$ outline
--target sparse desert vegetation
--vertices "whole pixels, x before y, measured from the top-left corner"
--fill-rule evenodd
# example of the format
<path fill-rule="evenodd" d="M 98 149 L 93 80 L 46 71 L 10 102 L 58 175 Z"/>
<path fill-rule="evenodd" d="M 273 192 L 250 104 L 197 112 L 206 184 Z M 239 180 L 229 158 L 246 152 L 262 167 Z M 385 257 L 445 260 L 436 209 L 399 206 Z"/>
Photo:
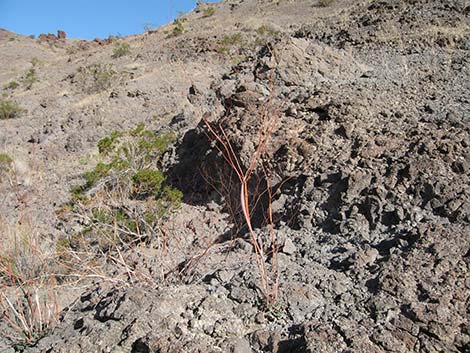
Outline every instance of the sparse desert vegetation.
<path fill-rule="evenodd" d="M 6 85 L 3 87 L 8 90 L 13 90 L 19 87 L 21 85 L 16 81 L 11 81 Z"/>
<path fill-rule="evenodd" d="M 117 42 L 113 50 L 113 54 L 112 57 L 115 58 L 119 58 L 123 56 L 128 55 L 131 53 L 131 49 L 129 44 L 124 42 Z"/>
<path fill-rule="evenodd" d="M 11 330 L 5 330 L 5 326 L 0 326 L 0 334 L 11 339 L 19 350 L 32 345 L 45 335 L 59 319 L 59 309 L 56 296 L 56 277 L 60 276 L 60 267 L 56 262 L 54 255 L 50 253 L 50 245 L 40 238 L 40 234 L 34 229 L 32 224 L 26 220 L 20 224 L 9 225 L 5 219 L 0 219 L 0 229 L 2 236 L 0 243 L 0 286 L 2 290 L 0 294 L 0 310 L 4 321 Z"/>
<path fill-rule="evenodd" d="M 203 8 L 203 17 L 205 17 L 205 18 L 213 16 L 215 13 L 215 8 L 211 6 L 210 6 Z"/>
<path fill-rule="evenodd" d="M 80 88 L 87 93 L 97 93 L 107 89 L 111 87 L 115 81 L 117 73 L 111 64 L 105 64 L 99 63 L 84 67 L 80 67 L 77 72 L 73 77 L 73 81 L 77 83 Z"/>
<path fill-rule="evenodd" d="M 30 68 L 21 79 L 21 82 L 25 85 L 26 89 L 31 89 L 33 85 L 34 84 L 38 82 L 39 80 L 37 76 L 35 68 L 33 67 L 34 68 Z"/>
<path fill-rule="evenodd" d="M 8 99 L 0 99 L 0 120 L 12 119 L 20 117 L 25 111 L 18 103 L 12 100 Z"/>
<path fill-rule="evenodd" d="M 161 27 L 146 25 L 147 33 L 87 40 L 71 39 L 63 32 L 41 35 L 35 40 L 0 29 L 0 72 L 2 95 L 0 102 L 0 353 L 159 352 L 300 352 L 467 352 L 470 341 L 468 326 L 469 193 L 468 62 L 468 6 L 459 0 L 451 3 L 428 0 L 392 2 L 380 1 L 243 0 L 212 3 L 199 1 L 196 9 Z"/>
<path fill-rule="evenodd" d="M 176 19 L 173 21 L 173 25 L 171 31 L 168 33 L 167 38 L 175 37 L 179 36 L 184 33 L 185 29 L 184 31 L 183 21 L 180 19 Z"/>
<path fill-rule="evenodd" d="M 331 6 L 334 2 L 336 0 L 319 0 L 318 3 L 319 6 L 322 7 L 326 7 Z"/>
<path fill-rule="evenodd" d="M 61 250 L 66 258 L 67 250 L 86 254 L 85 258 L 78 256 L 82 265 L 89 259 L 97 258 L 102 254 L 107 261 L 112 261 L 112 253 L 128 248 L 137 246 L 142 241 L 158 236 L 158 230 L 167 215 L 181 206 L 182 193 L 166 183 L 166 176 L 158 167 L 162 158 L 174 136 L 170 133 L 159 135 L 147 129 L 141 124 L 135 128 L 125 131 L 116 131 L 97 142 L 101 159 L 94 168 L 83 175 L 84 183 L 73 186 L 71 190 L 72 202 L 63 212 L 63 216 L 75 218 L 79 223 L 85 222 L 86 226 L 71 236 L 61 240 Z M 69 256 L 69 262 L 78 260 Z M 128 204 L 133 204 L 134 208 L 129 208 Z"/>

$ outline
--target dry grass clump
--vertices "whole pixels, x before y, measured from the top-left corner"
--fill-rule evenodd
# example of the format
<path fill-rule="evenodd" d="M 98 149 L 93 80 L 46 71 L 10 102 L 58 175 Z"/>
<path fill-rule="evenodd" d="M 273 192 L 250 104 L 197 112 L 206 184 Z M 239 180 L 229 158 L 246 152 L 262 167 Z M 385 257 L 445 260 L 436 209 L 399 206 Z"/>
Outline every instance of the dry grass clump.
<path fill-rule="evenodd" d="M 39 234 L 32 226 L 32 222 L 27 219 L 12 225 L 0 218 L 0 334 L 11 341 L 14 346 L 21 346 L 30 345 L 46 334 L 58 319 L 59 307 L 56 294 L 56 279 L 61 271 L 53 250 L 53 246 L 40 238 Z"/>
<path fill-rule="evenodd" d="M 12 119 L 20 117 L 25 111 L 19 104 L 11 100 L 7 99 L 0 99 L 0 120 Z"/>

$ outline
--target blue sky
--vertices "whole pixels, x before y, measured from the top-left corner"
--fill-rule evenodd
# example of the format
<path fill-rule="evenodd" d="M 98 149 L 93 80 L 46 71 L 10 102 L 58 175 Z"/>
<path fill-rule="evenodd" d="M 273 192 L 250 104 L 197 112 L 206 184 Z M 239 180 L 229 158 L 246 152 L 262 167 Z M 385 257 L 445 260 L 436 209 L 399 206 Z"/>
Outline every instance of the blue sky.
<path fill-rule="evenodd" d="M 70 38 L 92 39 L 97 37 L 104 38 L 110 35 L 122 35 L 122 36 L 144 32 L 144 25 L 149 24 L 155 27 L 169 22 L 178 16 L 178 11 L 187 12 L 195 7 L 196 0 L 65 0 L 0 0 L 0 27 L 24 35 L 38 35 L 42 33 L 55 33 L 59 29 L 64 30 Z M 217 2 L 213 0 L 208 2 Z"/>

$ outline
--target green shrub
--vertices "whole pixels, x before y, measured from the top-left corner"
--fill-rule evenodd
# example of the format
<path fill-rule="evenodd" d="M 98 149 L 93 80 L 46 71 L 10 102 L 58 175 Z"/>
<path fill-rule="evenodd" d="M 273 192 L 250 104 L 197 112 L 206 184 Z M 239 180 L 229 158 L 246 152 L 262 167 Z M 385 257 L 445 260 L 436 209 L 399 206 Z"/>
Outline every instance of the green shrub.
<path fill-rule="evenodd" d="M 15 81 L 10 81 L 4 88 L 9 90 L 13 90 L 19 87 L 19 83 Z"/>
<path fill-rule="evenodd" d="M 30 68 L 23 77 L 21 81 L 25 84 L 27 89 L 30 89 L 33 85 L 35 83 L 39 81 L 39 80 L 36 75 L 36 71 L 34 68 Z"/>
<path fill-rule="evenodd" d="M 233 33 L 235 34 L 228 35 L 224 35 L 222 39 L 221 39 L 219 43 L 222 45 L 227 46 L 232 46 L 238 44 L 240 44 L 242 41 L 242 37 L 241 33 Z"/>
<path fill-rule="evenodd" d="M 100 154 L 106 155 L 111 152 L 114 148 L 114 143 L 115 143 L 117 139 L 121 137 L 123 133 L 118 131 L 114 131 L 110 136 L 105 137 L 98 142 L 97 146 Z"/>
<path fill-rule="evenodd" d="M 180 191 L 168 185 L 165 174 L 160 167 L 163 162 L 163 156 L 175 138 L 173 133 L 157 134 L 147 129 L 144 124 L 139 124 L 135 129 L 116 131 L 98 141 L 99 161 L 95 167 L 83 174 L 83 182 L 71 188 L 72 201 L 61 211 L 61 218 L 75 219 L 83 227 L 65 239 L 59 240 L 56 247 L 60 252 L 61 260 L 68 263 L 71 268 L 80 267 L 95 268 L 99 262 L 104 273 L 109 267 L 105 265 L 110 261 L 114 262 L 129 253 L 121 250 L 128 249 L 153 237 L 158 237 L 158 229 L 167 218 L 170 212 L 181 207 L 183 195 Z M 114 277 L 116 267 L 111 266 Z M 70 256 L 70 250 L 74 250 L 74 256 Z M 125 260 L 114 265 L 121 266 Z"/>
<path fill-rule="evenodd" d="M 137 197 L 144 197 L 149 195 L 153 195 L 157 196 L 161 193 L 162 185 L 165 180 L 165 177 L 161 171 L 154 169 L 144 169 L 140 170 L 132 176 L 133 184 L 133 194 Z"/>
<path fill-rule="evenodd" d="M 37 57 L 33 57 L 30 62 L 31 62 L 31 63 L 33 66 L 34 67 L 42 65 L 43 62 L 39 59 Z"/>
<path fill-rule="evenodd" d="M 243 44 L 243 38 L 241 34 L 242 33 L 233 33 L 235 34 L 225 35 L 220 39 L 218 43 L 219 45 L 217 51 L 222 54 L 226 55 L 230 52 L 232 47 Z"/>
<path fill-rule="evenodd" d="M 261 25 L 256 31 L 259 36 L 264 37 L 278 37 L 280 33 L 278 31 L 271 27 L 267 25 Z"/>
<path fill-rule="evenodd" d="M 1 180 L 2 175 L 7 174 L 11 169 L 12 168 L 13 160 L 9 155 L 4 153 L 0 153 L 0 182 Z"/>
<path fill-rule="evenodd" d="M 215 11 L 215 8 L 210 6 L 211 7 L 207 7 L 203 9 L 203 17 L 205 17 L 206 18 L 211 16 L 214 15 Z"/>
<path fill-rule="evenodd" d="M 117 73 L 113 68 L 112 64 L 99 64 L 95 64 L 85 67 L 78 68 L 78 72 L 74 76 L 74 82 L 78 83 L 86 93 L 97 93 L 107 89 L 111 87 L 116 77 Z"/>
<path fill-rule="evenodd" d="M 84 182 L 71 188 L 72 203 L 69 213 L 82 215 L 79 219 L 87 219 L 87 226 L 64 243 L 75 249 L 86 247 L 88 252 L 93 247 L 99 253 L 105 253 L 112 250 L 116 246 L 133 244 L 143 237 L 155 233 L 154 229 L 159 226 L 169 212 L 180 207 L 183 195 L 180 191 L 168 185 L 164 174 L 158 167 L 161 163 L 163 155 L 167 150 L 174 137 L 171 133 L 157 134 L 145 128 L 145 124 L 140 124 L 134 129 L 114 132 L 98 141 L 98 148 L 101 160 L 93 169 L 83 174 Z"/>
<path fill-rule="evenodd" d="M 335 0 L 319 0 L 318 3 L 319 6 L 322 7 L 327 7 L 333 4 Z"/>
<path fill-rule="evenodd" d="M 169 35 L 168 34 L 167 38 L 175 37 L 180 35 L 184 33 L 184 27 L 181 19 L 175 19 L 173 24 L 173 28 Z"/>
<path fill-rule="evenodd" d="M 162 188 L 165 178 L 162 172 L 156 168 L 163 154 L 174 139 L 174 135 L 170 133 L 158 135 L 146 129 L 144 124 L 140 124 L 134 129 L 123 131 L 116 131 L 98 141 L 98 149 L 102 160 L 94 168 L 82 175 L 86 183 L 72 188 L 71 193 L 79 198 L 100 183 L 110 194 L 117 189 L 121 197 L 130 198 L 159 197 L 162 193 Z"/>
<path fill-rule="evenodd" d="M 130 54 L 131 50 L 130 51 L 130 46 L 128 43 L 122 42 L 118 42 L 115 44 L 115 48 L 114 48 L 112 57 L 115 58 L 119 58 L 126 55 Z"/>
<path fill-rule="evenodd" d="M 24 109 L 19 106 L 16 102 L 6 99 L 1 99 L 0 102 L 0 120 L 11 119 L 20 117 L 25 111 Z"/>

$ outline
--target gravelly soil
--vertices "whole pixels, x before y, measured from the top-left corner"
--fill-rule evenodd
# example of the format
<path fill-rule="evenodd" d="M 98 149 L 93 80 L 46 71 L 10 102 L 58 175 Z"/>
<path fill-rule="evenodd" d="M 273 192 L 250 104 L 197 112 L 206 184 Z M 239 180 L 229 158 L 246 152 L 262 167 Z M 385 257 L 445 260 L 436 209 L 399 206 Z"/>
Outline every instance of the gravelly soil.
<path fill-rule="evenodd" d="M 63 42 L 50 45 L 4 32 L 1 37 L 0 58 L 21 58 L 2 68 L 0 78 L 6 83 L 27 69 L 32 56 L 46 62 L 37 69 L 40 82 L 29 90 L 20 89 L 8 93 L 29 111 L 23 118 L 0 121 L 0 148 L 11 155 L 19 166 L 19 190 L 22 202 L 8 185 L 3 185 L 0 209 L 11 220 L 25 213 L 31 214 L 47 237 L 54 238 L 73 231 L 76 224 L 57 219 L 54 211 L 69 199 L 69 188 L 87 168 L 82 162 L 85 155 L 93 162 L 96 141 L 112 130 L 130 128 L 143 121 L 156 130 L 173 129 L 179 136 L 165 163 L 170 180 L 184 192 L 184 207 L 165 224 L 171 239 L 167 250 L 172 252 L 163 262 L 156 238 L 126 252 L 129 264 L 155 278 L 153 284 L 136 283 L 126 286 L 96 281 L 65 309 L 57 326 L 26 352 L 470 352 L 469 300 L 470 208 L 469 182 L 470 56 L 469 5 L 463 1 L 337 1 L 324 8 L 311 1 L 226 1 L 215 5 L 215 14 L 206 18 L 198 10 L 183 17 L 186 34 L 166 39 L 172 25 L 154 32 L 124 39 L 132 46 L 132 56 L 111 60 L 112 46 L 89 43 Z M 279 249 L 280 296 L 276 307 L 263 307 L 258 271 L 249 236 L 237 214 L 230 216 L 224 199 L 207 183 L 209 175 L 214 184 L 231 173 L 210 141 L 202 117 L 223 126 L 245 169 L 254 153 L 260 115 L 264 110 L 277 118 L 267 150 L 275 193 L 272 204 Z M 113 62 L 120 78 L 102 93 L 88 94 L 71 77 L 81 65 Z M 258 219 L 266 198 L 252 212 L 259 237 L 268 239 L 269 229 Z M 239 190 L 236 181 L 228 187 L 225 201 Z M 117 277 L 123 276 L 122 269 L 111 269 Z M 3 352 L 14 351 L 5 340 Z M 169 275 L 163 283 L 162 271 Z"/>

